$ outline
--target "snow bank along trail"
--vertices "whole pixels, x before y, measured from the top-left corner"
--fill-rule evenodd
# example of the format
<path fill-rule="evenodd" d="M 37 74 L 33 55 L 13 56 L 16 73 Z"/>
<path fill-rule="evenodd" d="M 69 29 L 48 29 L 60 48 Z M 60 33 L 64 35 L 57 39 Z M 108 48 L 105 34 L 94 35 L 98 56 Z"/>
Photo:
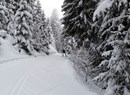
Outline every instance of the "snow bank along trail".
<path fill-rule="evenodd" d="M 67 59 L 58 54 L 48 56 L 44 56 L 32 57 L 25 59 L 20 59 L 12 61 L 9 61 L 3 64 L 0 64 L 0 95 L 96 95 L 96 94 L 90 91 L 76 80 L 74 72 L 70 64 Z"/>

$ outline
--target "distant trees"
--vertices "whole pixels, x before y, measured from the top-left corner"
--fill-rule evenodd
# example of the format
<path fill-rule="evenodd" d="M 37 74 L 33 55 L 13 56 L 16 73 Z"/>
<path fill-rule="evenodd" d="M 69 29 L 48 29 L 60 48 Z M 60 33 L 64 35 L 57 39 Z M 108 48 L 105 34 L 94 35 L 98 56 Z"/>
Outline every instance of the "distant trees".
<path fill-rule="evenodd" d="M 59 19 L 57 10 L 55 8 L 52 12 L 51 18 L 50 19 L 50 23 L 52 31 L 54 38 L 55 43 L 55 47 L 58 52 L 62 49 L 61 48 L 60 36 L 62 32 L 62 28 L 60 19 Z"/>

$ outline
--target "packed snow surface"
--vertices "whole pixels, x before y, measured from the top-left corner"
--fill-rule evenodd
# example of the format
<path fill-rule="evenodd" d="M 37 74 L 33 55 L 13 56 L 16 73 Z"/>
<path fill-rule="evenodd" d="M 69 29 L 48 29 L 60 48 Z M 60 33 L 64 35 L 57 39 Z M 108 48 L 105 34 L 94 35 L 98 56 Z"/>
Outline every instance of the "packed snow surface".
<path fill-rule="evenodd" d="M 34 57 L 30 57 L 7 61 L 0 64 L 0 95 L 96 95 L 96 94 L 90 91 L 89 90 L 89 89 L 84 86 L 78 81 L 76 80 L 75 76 L 76 76 L 74 72 L 72 67 L 67 59 L 61 56 L 61 54 L 51 54 L 53 55 L 45 56 L 46 55 Z"/>

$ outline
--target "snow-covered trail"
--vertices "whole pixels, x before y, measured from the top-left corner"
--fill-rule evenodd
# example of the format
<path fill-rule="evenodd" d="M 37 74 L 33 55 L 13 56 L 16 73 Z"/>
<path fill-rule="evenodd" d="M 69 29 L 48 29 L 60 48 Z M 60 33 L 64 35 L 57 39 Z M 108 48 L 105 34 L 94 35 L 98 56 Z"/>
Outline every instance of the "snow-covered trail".
<path fill-rule="evenodd" d="M 67 59 L 58 54 L 54 54 L 56 55 L 44 56 L 32 57 L 28 58 L 15 60 L 7 62 L 3 64 L 0 64 L 0 95 L 96 95 L 96 94 L 90 91 L 76 80 L 74 72 L 70 64 Z"/>

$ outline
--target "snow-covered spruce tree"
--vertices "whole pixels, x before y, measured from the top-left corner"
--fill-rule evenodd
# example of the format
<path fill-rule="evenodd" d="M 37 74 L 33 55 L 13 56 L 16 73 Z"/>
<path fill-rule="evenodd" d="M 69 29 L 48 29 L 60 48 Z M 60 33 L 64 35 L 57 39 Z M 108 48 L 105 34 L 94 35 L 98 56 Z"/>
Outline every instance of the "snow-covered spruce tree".
<path fill-rule="evenodd" d="M 99 0 L 66 0 L 64 1 L 63 10 L 65 12 L 64 14 L 63 23 L 64 25 L 63 32 L 62 36 L 63 34 L 64 39 L 68 37 L 65 36 L 73 36 L 75 40 L 76 44 L 77 42 L 76 48 L 78 48 L 74 50 L 77 50 L 72 52 L 75 54 L 72 54 L 72 61 L 77 65 L 80 67 L 78 68 L 79 70 L 81 66 L 83 68 L 81 68 L 86 74 L 86 75 L 90 74 L 91 71 L 90 70 L 95 67 L 99 64 L 101 59 L 99 54 L 95 47 L 97 46 L 97 40 L 95 39 L 96 37 L 92 29 L 93 29 L 93 13 L 95 9 L 96 5 L 98 1 Z M 91 78 L 93 76 L 92 74 Z"/>
<path fill-rule="evenodd" d="M 55 41 L 55 47 L 58 52 L 62 49 L 61 48 L 60 36 L 62 32 L 62 28 L 60 19 L 59 19 L 57 10 L 55 8 L 52 12 L 52 14 L 50 20 L 51 27 L 52 31 Z"/>
<path fill-rule="evenodd" d="M 49 39 L 50 35 L 49 37 L 50 34 L 48 30 L 48 28 L 44 12 L 41 8 L 41 5 L 39 1 L 38 0 L 33 10 L 33 23 L 34 21 L 33 25 L 34 27 L 33 31 L 32 35 L 33 33 L 33 38 L 34 42 L 33 45 L 35 50 L 39 52 L 44 52 L 48 54 L 49 44 L 50 43 Z"/>
<path fill-rule="evenodd" d="M 52 28 L 50 23 L 50 19 L 48 19 L 50 18 L 46 19 L 46 30 L 45 28 L 47 35 L 47 39 L 49 43 L 50 44 L 54 46 L 55 46 L 54 43 L 55 45 L 55 41 L 53 40 L 55 40 L 53 35 Z"/>
<path fill-rule="evenodd" d="M 42 15 L 44 15 L 44 16 L 42 16 L 42 21 L 41 25 L 40 26 L 42 39 L 43 40 L 42 43 L 43 51 L 47 54 L 50 52 L 47 50 L 51 49 L 49 47 L 50 42 L 51 44 L 50 40 L 51 42 L 51 36 L 52 30 L 50 30 L 50 26 L 49 28 L 48 23 L 46 19 L 45 19 L 45 15 L 44 13 L 44 11 Z"/>
<path fill-rule="evenodd" d="M 37 0 L 27 0 L 28 3 L 32 9 L 33 9 Z"/>
<path fill-rule="evenodd" d="M 38 29 L 39 33 L 38 31 L 40 39 L 41 44 L 40 42 L 41 46 L 41 51 L 46 52 L 44 53 L 49 54 L 48 50 L 49 50 L 50 36 L 50 31 L 48 31 L 47 27 L 48 29 L 47 24 L 45 17 L 44 11 L 42 11 L 41 16 L 42 14 L 41 19 Z"/>
<path fill-rule="evenodd" d="M 8 9 L 9 15 L 8 19 L 9 19 L 8 23 L 7 28 L 8 33 L 12 35 L 15 34 L 13 32 L 15 31 L 14 22 L 14 11 L 15 9 L 14 2 L 15 4 L 14 0 L 8 0 L 10 1 L 6 2 L 6 8 Z"/>
<path fill-rule="evenodd" d="M 41 26 L 40 24 L 39 30 L 41 31 L 40 35 L 41 45 L 41 51 L 45 52 L 48 56 L 49 53 L 48 49 L 49 51 L 50 38 L 50 31 L 48 31 L 48 27 L 46 25 L 42 24 Z"/>
<path fill-rule="evenodd" d="M 40 52 L 41 46 L 41 41 L 39 40 L 41 39 L 40 35 L 41 37 L 40 32 L 42 31 L 39 31 L 39 27 L 41 23 L 41 19 L 42 15 L 41 5 L 39 1 L 40 0 L 38 0 L 34 6 L 33 7 L 33 27 L 34 25 L 33 32 L 32 33 L 34 42 L 33 45 L 35 50 L 39 52 Z"/>
<path fill-rule="evenodd" d="M 26 53 L 31 54 L 31 51 L 33 51 L 32 42 L 32 22 L 33 24 L 32 12 L 31 14 L 32 10 L 31 7 L 27 4 L 26 0 L 21 0 L 19 9 L 17 11 L 15 15 L 15 24 L 16 30 L 15 35 L 17 42 L 17 43 L 19 46 L 19 50 L 20 52 L 22 48 L 24 51 L 25 49 Z"/>
<path fill-rule="evenodd" d="M 7 29 L 7 27 L 9 19 L 8 16 L 9 18 L 9 12 L 7 8 L 6 9 L 6 4 L 5 0 L 1 0 L 0 3 L 0 29 L 8 30 Z"/>
<path fill-rule="evenodd" d="M 99 73 L 94 79 L 95 81 L 98 85 L 106 90 L 105 95 L 130 95 L 128 93 L 129 90 L 130 92 L 130 20 L 129 15 L 130 17 L 129 10 L 129 0 L 101 0 L 94 14 L 94 19 L 96 23 L 97 21 L 100 28 L 99 27 L 98 35 L 102 41 L 101 45 L 98 48 L 100 52 L 102 55 L 103 60 L 97 68 L 93 68 Z M 107 7 L 106 5 L 107 3 Z"/>
<path fill-rule="evenodd" d="M 76 38 L 77 39 L 81 38 L 80 39 L 79 43 L 78 45 L 82 46 L 82 44 L 83 40 L 89 37 L 90 35 L 90 31 L 92 23 L 93 22 L 92 17 L 96 2 L 96 0 L 65 0 L 62 7 L 62 11 L 64 12 L 64 16 L 62 20 L 63 25 L 64 23 L 64 27 L 63 34 L 66 36 L 72 36 Z"/>

